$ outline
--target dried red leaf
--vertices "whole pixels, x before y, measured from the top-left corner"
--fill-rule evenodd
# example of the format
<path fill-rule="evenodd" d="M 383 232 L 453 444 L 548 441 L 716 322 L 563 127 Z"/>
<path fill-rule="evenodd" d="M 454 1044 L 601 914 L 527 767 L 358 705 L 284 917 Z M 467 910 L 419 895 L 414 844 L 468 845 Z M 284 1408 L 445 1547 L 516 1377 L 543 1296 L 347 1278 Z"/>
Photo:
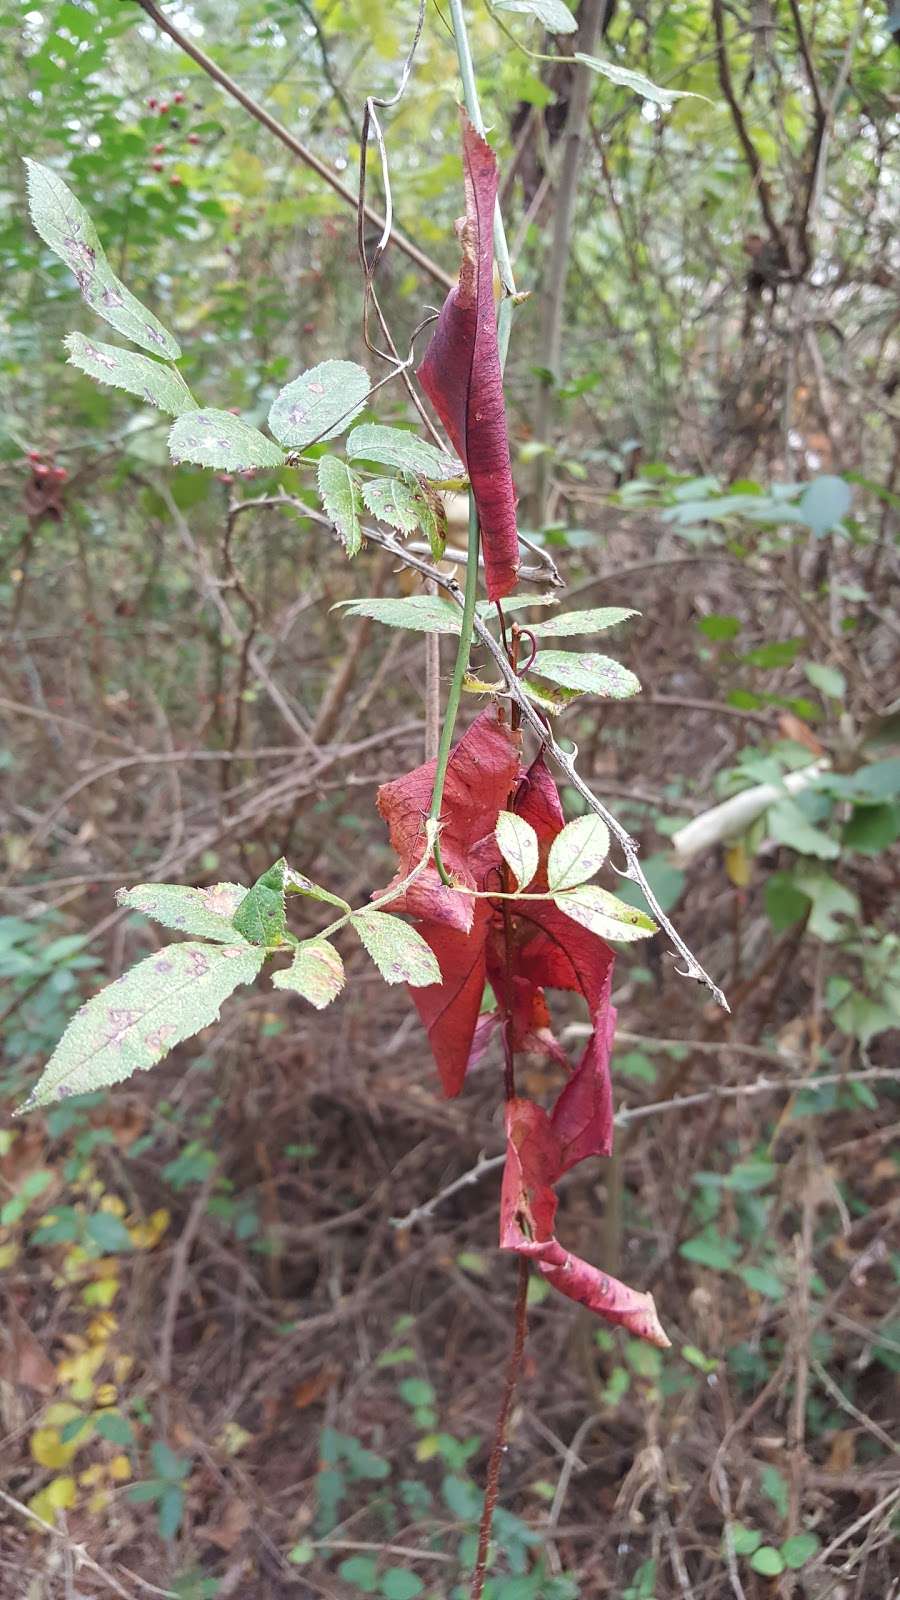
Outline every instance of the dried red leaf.
<path fill-rule="evenodd" d="M 520 1097 L 506 1103 L 507 1155 L 501 1196 L 500 1247 L 532 1259 L 553 1287 L 608 1321 L 661 1348 L 668 1348 L 670 1343 L 658 1319 L 652 1295 L 636 1291 L 564 1249 L 553 1233 L 557 1203 L 553 1186 L 565 1168 L 562 1141 L 543 1109 Z"/>
<path fill-rule="evenodd" d="M 468 472 L 480 522 L 488 597 L 493 601 L 510 593 L 516 586 L 519 560 L 515 491 L 512 477 L 493 289 L 493 222 L 498 182 L 497 162 L 493 152 L 464 116 L 463 141 L 466 216 L 456 225 L 463 253 L 459 281 L 446 300 L 417 375 Z"/>

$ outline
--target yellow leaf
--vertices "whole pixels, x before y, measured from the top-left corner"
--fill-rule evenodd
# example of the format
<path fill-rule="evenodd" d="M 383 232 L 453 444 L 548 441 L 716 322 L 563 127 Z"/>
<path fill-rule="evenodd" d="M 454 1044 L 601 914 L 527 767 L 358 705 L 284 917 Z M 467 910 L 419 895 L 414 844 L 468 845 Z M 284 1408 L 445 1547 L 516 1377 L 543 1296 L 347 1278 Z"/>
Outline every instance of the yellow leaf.
<path fill-rule="evenodd" d="M 119 1278 L 111 1276 L 104 1276 L 89 1284 L 82 1291 L 81 1298 L 85 1305 L 92 1307 L 96 1306 L 105 1307 L 110 1306 L 118 1294 L 121 1286 Z"/>
<path fill-rule="evenodd" d="M 94 1492 L 90 1497 L 87 1506 L 88 1511 L 95 1516 L 105 1510 L 108 1506 L 111 1498 L 109 1490 L 105 1488 L 101 1488 Z"/>
<path fill-rule="evenodd" d="M 152 1213 L 145 1221 L 137 1223 L 129 1229 L 131 1238 L 136 1248 L 147 1250 L 155 1248 L 166 1232 L 170 1224 L 171 1218 L 170 1212 L 164 1208 L 160 1208 Z"/>
<path fill-rule="evenodd" d="M 230 1456 L 234 1456 L 252 1440 L 253 1435 L 241 1426 L 235 1422 L 228 1422 L 223 1429 L 216 1440 L 217 1446 Z"/>
<path fill-rule="evenodd" d="M 738 842 L 727 849 L 725 853 L 725 864 L 727 873 L 731 881 L 736 887 L 745 888 L 750 885 L 752 874 L 752 859 L 748 854 L 742 842 Z"/>
<path fill-rule="evenodd" d="M 121 1453 L 113 1457 L 108 1464 L 109 1475 L 116 1481 L 126 1481 L 131 1478 L 132 1472 L 130 1460 L 126 1454 Z"/>
<path fill-rule="evenodd" d="M 77 1441 L 62 1442 L 56 1428 L 39 1428 L 31 1435 L 30 1447 L 32 1456 L 39 1465 L 49 1469 L 57 1469 L 67 1466 L 77 1450 Z"/>
<path fill-rule="evenodd" d="M 60 1401 L 49 1405 L 43 1413 L 43 1422 L 47 1427 L 59 1428 L 82 1414 L 79 1407 L 67 1401 Z"/>
<path fill-rule="evenodd" d="M 79 1473 L 78 1482 L 85 1487 L 93 1487 L 103 1483 L 105 1476 L 105 1469 L 103 1464 L 95 1463 Z"/>
<path fill-rule="evenodd" d="M 6 1270 L 14 1264 L 18 1258 L 20 1251 L 20 1246 L 16 1241 L 11 1241 L 0 1246 L 0 1271 Z"/>
<path fill-rule="evenodd" d="M 105 1342 L 118 1328 L 118 1320 L 113 1314 L 107 1311 L 100 1314 L 91 1320 L 87 1330 L 88 1338 L 91 1344 Z"/>
<path fill-rule="evenodd" d="M 125 1204 L 119 1196 L 108 1194 L 101 1199 L 99 1207 L 100 1210 L 117 1216 L 122 1217 L 126 1214 L 127 1208 Z"/>
<path fill-rule="evenodd" d="M 75 1504 L 77 1493 L 74 1477 L 66 1476 L 57 1478 L 29 1500 L 28 1506 L 36 1516 L 55 1526 L 57 1510 L 67 1509 Z"/>
<path fill-rule="evenodd" d="M 113 1363 L 113 1372 L 116 1383 L 121 1385 L 130 1374 L 134 1365 L 134 1357 L 126 1354 L 120 1354 L 115 1357 Z"/>
<path fill-rule="evenodd" d="M 440 1441 L 436 1435 L 429 1435 L 419 1439 L 415 1448 L 416 1459 L 423 1462 L 432 1459 L 439 1449 Z"/>
<path fill-rule="evenodd" d="M 105 1383 L 98 1386 L 94 1398 L 95 1404 L 99 1407 L 106 1407 L 114 1405 L 117 1401 L 118 1393 L 116 1386 L 110 1383 Z"/>

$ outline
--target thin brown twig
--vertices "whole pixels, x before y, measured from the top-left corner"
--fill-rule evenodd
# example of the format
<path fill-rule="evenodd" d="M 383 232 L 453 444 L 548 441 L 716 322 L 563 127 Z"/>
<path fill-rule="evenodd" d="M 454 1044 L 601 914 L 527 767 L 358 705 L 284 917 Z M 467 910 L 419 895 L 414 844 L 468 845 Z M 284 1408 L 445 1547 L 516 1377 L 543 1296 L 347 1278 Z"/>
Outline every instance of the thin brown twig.
<path fill-rule="evenodd" d="M 529 1275 L 527 1261 L 521 1256 L 518 1261 L 518 1274 L 513 1343 L 508 1365 L 503 1395 L 496 1423 L 495 1434 L 488 1466 L 476 1558 L 469 1600 L 481 1600 L 486 1576 L 493 1516 L 498 1495 L 500 1474 L 504 1455 L 510 1414 L 521 1367 L 527 1333 L 527 1296 Z"/>
<path fill-rule="evenodd" d="M 152 0 L 135 0 L 152 22 L 166 34 L 214 81 L 238 102 L 256 120 L 277 138 L 301 161 L 313 171 L 343 199 L 356 209 L 358 198 L 329 166 L 292 134 L 244 90 L 173 23 L 162 12 Z M 395 245 L 431 278 L 449 291 L 455 280 L 423 251 L 398 230 L 391 227 L 390 236 Z M 385 219 L 376 211 L 366 205 L 366 216 L 379 230 L 385 227 Z"/>

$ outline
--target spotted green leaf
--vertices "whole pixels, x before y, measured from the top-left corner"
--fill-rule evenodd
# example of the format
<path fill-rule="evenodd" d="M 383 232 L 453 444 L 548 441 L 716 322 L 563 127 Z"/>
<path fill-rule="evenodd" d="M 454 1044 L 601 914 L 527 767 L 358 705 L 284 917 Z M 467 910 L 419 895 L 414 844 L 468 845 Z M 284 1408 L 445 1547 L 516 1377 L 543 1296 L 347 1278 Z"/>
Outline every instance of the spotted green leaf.
<path fill-rule="evenodd" d="M 375 424 L 361 424 L 348 435 L 346 450 L 351 460 L 373 462 L 400 470 L 408 470 L 435 482 L 460 478 L 464 470 L 460 462 L 419 437 L 416 432 Z"/>
<path fill-rule="evenodd" d="M 350 558 L 358 554 L 362 546 L 362 533 L 361 516 L 363 508 L 358 482 L 344 461 L 337 456 L 325 454 L 318 462 L 317 478 L 320 497 L 326 514 L 333 523 Z"/>
<path fill-rule="evenodd" d="M 146 403 L 177 417 L 197 408 L 197 403 L 177 369 L 142 354 L 87 338 L 79 332 L 73 332 L 64 339 L 70 363 L 102 384 L 118 388 L 136 396 Z"/>
<path fill-rule="evenodd" d="M 610 845 L 609 831 L 601 818 L 592 812 L 575 819 L 563 828 L 553 841 L 548 858 L 548 883 L 551 891 L 562 891 L 584 883 L 594 875 L 607 857 Z"/>
<path fill-rule="evenodd" d="M 214 409 L 203 409 L 189 412 L 178 418 L 169 432 L 169 448 L 173 461 L 190 463 L 221 470 L 233 470 L 280 467 L 284 464 L 285 456 L 278 446 L 250 424 L 226 411 Z"/>
<path fill-rule="evenodd" d="M 537 871 L 539 860 L 539 848 L 537 835 L 533 827 L 523 818 L 509 811 L 500 810 L 495 830 L 496 841 L 504 859 L 513 874 L 518 890 L 524 890 L 531 881 Z"/>
<path fill-rule="evenodd" d="M 404 982 L 416 987 L 442 982 L 441 974 L 435 955 L 417 930 L 396 916 L 375 910 L 357 913 L 351 919 L 352 926 L 383 977 L 389 984 Z"/>
<path fill-rule="evenodd" d="M 603 632 L 639 614 L 632 609 L 619 607 L 605 607 L 585 610 L 578 612 L 556 614 L 535 624 L 529 624 L 530 631 L 537 637 L 566 636 Z"/>
<path fill-rule="evenodd" d="M 347 913 L 351 909 L 348 902 L 317 884 L 304 875 L 297 872 L 293 869 L 285 866 L 282 874 L 285 892 L 300 894 L 338 907 Z"/>
<path fill-rule="evenodd" d="M 152 353 L 175 359 L 182 353 L 177 341 L 149 310 L 124 286 L 112 271 L 91 218 L 74 194 L 54 171 L 26 157 L 30 215 L 36 231 L 48 246 L 72 271 L 85 300 L 98 315 L 136 344 Z"/>
<path fill-rule="evenodd" d="M 458 606 L 435 595 L 417 595 L 405 598 L 364 597 L 348 602 L 339 602 L 336 608 L 345 609 L 348 616 L 368 616 L 388 626 L 427 632 L 459 633 L 461 612 Z"/>
<path fill-rule="evenodd" d="M 657 931 L 656 925 L 649 916 L 595 885 L 583 884 L 572 889 L 553 895 L 554 903 L 560 911 L 601 938 L 630 942 L 648 937 Z"/>
<path fill-rule="evenodd" d="M 273 985 L 279 988 L 295 991 L 318 1009 L 323 1009 L 335 999 L 343 987 L 345 979 L 343 963 L 339 953 L 326 939 L 310 939 L 299 944 L 290 967 L 273 975 Z"/>
<path fill-rule="evenodd" d="M 640 692 L 640 683 L 634 674 L 615 660 L 596 654 L 582 654 L 552 650 L 542 650 L 537 652 L 529 670 L 566 688 L 613 699 L 624 699 Z"/>
<path fill-rule="evenodd" d="M 246 886 L 222 882 L 205 889 L 173 884 L 146 883 L 117 891 L 116 898 L 119 905 L 136 910 L 165 926 L 196 936 L 231 944 L 243 944 L 247 942 L 231 921 L 247 892 Z"/>
<path fill-rule="evenodd" d="M 234 927 L 252 944 L 273 948 L 282 943 L 286 927 L 285 902 L 285 877 L 288 870 L 285 858 L 281 858 L 260 876 L 241 901 L 232 919 Z"/>
<path fill-rule="evenodd" d="M 412 533 L 418 527 L 420 513 L 415 499 L 408 485 L 400 479 L 393 477 L 380 477 L 363 484 L 362 493 L 366 507 L 377 518 L 402 533 Z"/>
<path fill-rule="evenodd" d="M 368 372 L 356 363 L 340 360 L 328 360 L 308 370 L 283 388 L 273 401 L 269 414 L 269 426 L 273 434 L 286 448 L 303 451 L 317 441 L 331 439 L 341 434 L 363 407 L 371 388 Z"/>
<path fill-rule="evenodd" d="M 266 952 L 243 945 L 210 945 L 192 941 L 169 946 L 144 960 L 83 1005 L 66 1030 L 23 1110 L 51 1103 L 66 1096 L 93 1091 L 129 1078 L 136 1071 L 149 1069 L 179 1043 L 216 1021 L 222 1004 L 239 985 L 253 981 L 260 969 Z"/>

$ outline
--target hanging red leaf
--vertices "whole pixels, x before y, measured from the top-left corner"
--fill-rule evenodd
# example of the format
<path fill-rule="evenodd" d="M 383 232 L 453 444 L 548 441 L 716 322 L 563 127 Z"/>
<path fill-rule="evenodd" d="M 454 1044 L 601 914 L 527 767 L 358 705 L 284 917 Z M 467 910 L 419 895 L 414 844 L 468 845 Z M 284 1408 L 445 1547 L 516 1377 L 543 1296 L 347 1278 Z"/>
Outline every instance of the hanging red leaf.
<path fill-rule="evenodd" d="M 652 1295 L 634 1290 L 566 1250 L 553 1234 L 557 1204 L 553 1186 L 566 1166 L 560 1138 L 542 1108 L 520 1097 L 506 1103 L 507 1153 L 501 1198 L 500 1247 L 532 1259 L 553 1287 L 606 1320 L 659 1347 L 668 1348 L 670 1343 L 659 1321 Z"/>
<path fill-rule="evenodd" d="M 501 599 L 516 587 L 519 560 L 515 490 L 513 485 L 493 291 L 493 221 L 498 182 L 497 161 L 491 148 L 463 116 L 463 150 L 466 216 L 456 225 L 463 253 L 459 281 L 447 298 L 417 375 L 468 471 L 481 528 L 488 598 Z"/>

